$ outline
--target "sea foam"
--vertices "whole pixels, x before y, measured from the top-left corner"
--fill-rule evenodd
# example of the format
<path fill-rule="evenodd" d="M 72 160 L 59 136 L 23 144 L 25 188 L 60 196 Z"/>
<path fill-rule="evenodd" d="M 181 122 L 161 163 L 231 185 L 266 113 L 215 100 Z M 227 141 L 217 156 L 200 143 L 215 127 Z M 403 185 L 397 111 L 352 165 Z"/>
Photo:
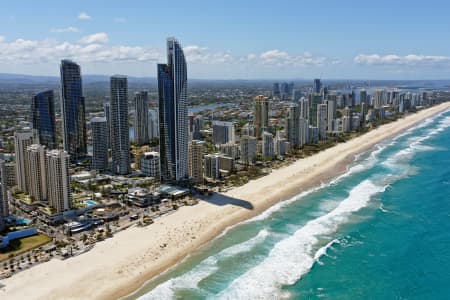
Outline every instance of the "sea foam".
<path fill-rule="evenodd" d="M 256 236 L 242 243 L 234 245 L 221 251 L 214 255 L 207 258 L 199 263 L 198 265 L 188 272 L 178 277 L 169 280 L 159 285 L 147 294 L 140 297 L 139 300 L 162 299 L 170 299 L 174 297 L 176 289 L 198 289 L 198 283 L 202 280 L 211 275 L 219 269 L 217 265 L 219 260 L 237 255 L 249 251 L 258 244 L 262 243 L 271 233 L 267 230 L 262 228 Z"/>
<path fill-rule="evenodd" d="M 270 299 L 277 298 L 280 292 L 280 287 L 284 285 L 292 285 L 311 269 L 315 261 L 316 253 L 314 250 L 320 240 L 321 236 L 332 234 L 337 230 L 339 226 L 347 222 L 351 214 L 361 209 L 367 205 L 373 195 L 384 191 L 385 187 L 376 185 L 370 180 L 364 180 L 350 191 L 349 196 L 344 200 L 332 211 L 318 218 L 311 220 L 298 230 L 291 236 L 278 242 L 270 252 L 267 258 L 259 264 L 234 280 L 227 288 L 218 295 L 218 299 Z"/>

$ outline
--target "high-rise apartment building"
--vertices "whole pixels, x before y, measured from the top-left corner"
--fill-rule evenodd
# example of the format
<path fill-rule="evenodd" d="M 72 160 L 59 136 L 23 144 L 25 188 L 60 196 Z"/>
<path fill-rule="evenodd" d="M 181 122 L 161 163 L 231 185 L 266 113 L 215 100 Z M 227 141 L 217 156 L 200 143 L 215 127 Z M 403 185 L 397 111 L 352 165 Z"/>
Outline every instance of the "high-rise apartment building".
<path fill-rule="evenodd" d="M 87 156 L 87 140 L 85 114 L 85 99 L 82 92 L 82 83 L 80 66 L 74 62 L 69 60 L 62 60 L 60 65 L 61 83 L 61 111 L 63 134 L 63 138 L 64 150 L 67 151 L 73 161 L 74 160 Z"/>
<path fill-rule="evenodd" d="M 270 158 L 272 158 L 274 155 L 275 154 L 274 149 L 274 141 L 273 136 L 272 134 L 268 132 L 264 132 L 263 134 L 262 147 L 262 153 L 263 157 Z"/>
<path fill-rule="evenodd" d="M 148 123 L 149 127 L 148 129 L 149 135 L 149 139 L 158 138 L 159 136 L 159 116 L 158 109 L 149 109 L 148 112 L 148 116 L 149 120 Z"/>
<path fill-rule="evenodd" d="M 220 155 L 218 154 L 207 154 L 209 155 L 205 155 L 204 170 L 204 176 L 210 179 L 216 179 L 220 178 L 220 165 L 219 163 L 220 159 Z"/>
<path fill-rule="evenodd" d="M 2 218 L 9 215 L 9 195 L 8 189 L 14 186 L 16 181 L 15 178 L 15 166 L 13 163 L 4 161 L 5 160 L 0 160 L 0 224 Z"/>
<path fill-rule="evenodd" d="M 187 105 L 187 69 L 185 57 L 181 46 L 175 38 L 168 38 L 167 43 L 167 64 L 158 64 L 157 69 L 159 98 L 160 152 L 161 180 L 164 182 L 171 181 L 176 182 L 188 179 L 189 175 L 188 158 L 188 149 L 189 129 Z"/>
<path fill-rule="evenodd" d="M 37 131 L 39 138 L 40 144 L 45 145 L 48 149 L 53 149 L 57 147 L 56 130 L 55 116 L 54 99 L 54 95 L 53 90 L 48 90 L 39 93 L 33 96 L 32 99 L 31 112 L 32 110 L 32 127 Z"/>
<path fill-rule="evenodd" d="M 48 187 L 47 189 L 49 205 L 55 209 L 56 213 L 60 213 L 72 209 L 72 196 L 69 173 L 69 156 L 66 151 L 60 150 L 52 150 L 46 152 L 46 161 L 47 183 Z"/>
<path fill-rule="evenodd" d="M 19 190 L 25 193 L 28 193 L 27 185 L 26 181 L 29 176 L 27 173 L 27 169 L 26 167 L 27 163 L 27 159 L 26 150 L 29 146 L 33 144 L 38 143 L 38 139 L 34 131 L 28 130 L 29 131 L 16 132 L 14 136 L 15 144 L 16 169 L 17 186 Z"/>
<path fill-rule="evenodd" d="M 240 158 L 241 162 L 248 165 L 249 164 L 253 164 L 254 161 L 256 157 L 257 143 L 257 141 L 255 137 L 248 136 L 244 136 L 241 138 L 240 145 Z"/>
<path fill-rule="evenodd" d="M 104 112 L 104 116 L 106 120 L 107 124 L 106 123 L 107 131 L 107 142 L 106 140 L 107 148 L 109 149 L 111 148 L 110 139 L 110 102 L 109 97 L 105 97 L 107 98 L 103 105 Z"/>
<path fill-rule="evenodd" d="M 319 140 L 325 140 L 327 137 L 327 124 L 328 126 L 327 117 L 328 113 L 327 108 L 327 104 L 319 104 L 317 108 L 317 123 L 319 138 Z"/>
<path fill-rule="evenodd" d="M 254 120 L 253 122 L 256 128 L 256 131 L 257 137 L 261 137 L 262 132 L 267 130 L 269 126 L 269 101 L 268 97 L 265 97 L 261 95 L 260 95 L 254 98 Z"/>
<path fill-rule="evenodd" d="M 205 143 L 204 141 L 193 140 L 189 145 L 189 176 L 193 182 L 199 183 L 203 183 L 203 151 Z"/>
<path fill-rule="evenodd" d="M 135 94 L 134 100 L 135 108 L 135 114 L 134 133 L 135 137 L 134 138 L 135 143 L 139 145 L 149 144 L 149 131 L 148 133 L 149 126 L 148 124 L 149 120 L 148 111 L 149 107 L 148 102 L 148 91 L 142 91 Z"/>
<path fill-rule="evenodd" d="M 158 152 L 152 151 L 150 152 L 145 152 L 142 158 L 141 159 L 141 169 L 142 173 L 146 176 L 149 176 L 155 178 L 159 180 L 160 176 L 159 177 L 160 161 L 160 156 Z"/>
<path fill-rule="evenodd" d="M 321 85 L 321 80 L 319 79 L 314 79 L 313 84 L 313 93 L 319 94 L 321 93 L 322 83 Z"/>
<path fill-rule="evenodd" d="M 327 131 L 332 132 L 336 130 L 338 130 L 334 128 L 334 123 L 336 112 L 336 102 L 333 100 L 328 100 L 326 101 L 327 109 Z"/>
<path fill-rule="evenodd" d="M 234 143 L 235 141 L 235 133 L 234 122 L 214 121 L 212 122 L 213 130 L 213 141 L 215 145 L 218 145 L 230 143 Z"/>
<path fill-rule="evenodd" d="M 107 141 L 109 132 L 107 126 L 107 119 L 104 117 L 93 117 L 90 122 L 92 133 L 92 153 L 91 168 L 94 170 L 100 170 L 102 171 L 108 169 L 108 150 L 106 141 Z"/>
<path fill-rule="evenodd" d="M 129 136 L 128 113 L 128 93 L 127 76 L 115 75 L 110 78 L 110 109 L 111 135 L 112 165 L 111 169 L 116 174 L 124 175 L 129 173 L 130 169 L 130 145 Z"/>
<path fill-rule="evenodd" d="M 27 147 L 26 153 L 27 157 L 25 166 L 26 170 L 27 178 L 26 176 L 27 189 L 29 196 L 35 201 L 41 202 L 47 200 L 47 188 L 46 157 L 46 153 L 45 146 L 38 144 L 34 144 Z"/>

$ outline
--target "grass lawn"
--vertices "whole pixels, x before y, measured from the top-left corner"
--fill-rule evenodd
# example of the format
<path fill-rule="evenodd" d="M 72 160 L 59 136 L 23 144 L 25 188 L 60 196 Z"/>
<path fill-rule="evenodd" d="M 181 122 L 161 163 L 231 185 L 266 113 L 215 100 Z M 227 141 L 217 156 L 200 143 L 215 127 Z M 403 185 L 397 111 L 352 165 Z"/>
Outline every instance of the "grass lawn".
<path fill-rule="evenodd" d="M 48 243 L 53 240 L 49 236 L 42 234 L 32 236 L 28 237 L 17 240 L 11 241 L 8 249 L 0 251 L 0 261 L 4 261 L 4 260 L 8 259 L 10 254 L 14 254 L 16 256 L 23 253 L 41 246 Z"/>

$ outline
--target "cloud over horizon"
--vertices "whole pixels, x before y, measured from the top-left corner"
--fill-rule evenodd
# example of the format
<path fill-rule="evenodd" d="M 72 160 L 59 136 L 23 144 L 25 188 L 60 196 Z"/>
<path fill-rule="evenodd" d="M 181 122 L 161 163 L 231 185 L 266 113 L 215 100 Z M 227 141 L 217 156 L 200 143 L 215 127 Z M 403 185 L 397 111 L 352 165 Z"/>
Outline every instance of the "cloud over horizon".
<path fill-rule="evenodd" d="M 445 63 L 450 63 L 450 57 L 446 56 L 424 55 L 412 54 L 404 55 L 404 56 L 393 54 L 384 55 L 374 54 L 359 54 L 354 58 L 354 62 L 361 65 L 380 65 L 391 66 L 395 65 L 400 66 L 408 66 L 429 65 L 433 65 Z"/>

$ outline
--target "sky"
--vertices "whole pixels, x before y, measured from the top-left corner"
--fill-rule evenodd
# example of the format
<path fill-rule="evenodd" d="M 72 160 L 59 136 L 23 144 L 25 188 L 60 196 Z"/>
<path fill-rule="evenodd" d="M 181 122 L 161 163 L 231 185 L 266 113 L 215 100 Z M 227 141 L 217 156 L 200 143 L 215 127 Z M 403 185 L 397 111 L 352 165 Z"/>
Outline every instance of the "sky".
<path fill-rule="evenodd" d="M 339 79 L 450 79 L 450 1 L 389 0 L 365 1 L 347 0 L 298 1 L 233 0 L 137 1 L 96 0 L 60 1 L 2 0 L 0 4 L 0 73 L 13 73 L 37 75 L 59 75 L 59 60 L 69 58 L 81 64 L 83 74 L 120 74 L 143 77 L 156 77 L 156 64 L 166 62 L 166 37 L 175 36 L 183 47 L 188 63 L 188 77 L 202 79 L 308 79 L 312 78 Z"/>

